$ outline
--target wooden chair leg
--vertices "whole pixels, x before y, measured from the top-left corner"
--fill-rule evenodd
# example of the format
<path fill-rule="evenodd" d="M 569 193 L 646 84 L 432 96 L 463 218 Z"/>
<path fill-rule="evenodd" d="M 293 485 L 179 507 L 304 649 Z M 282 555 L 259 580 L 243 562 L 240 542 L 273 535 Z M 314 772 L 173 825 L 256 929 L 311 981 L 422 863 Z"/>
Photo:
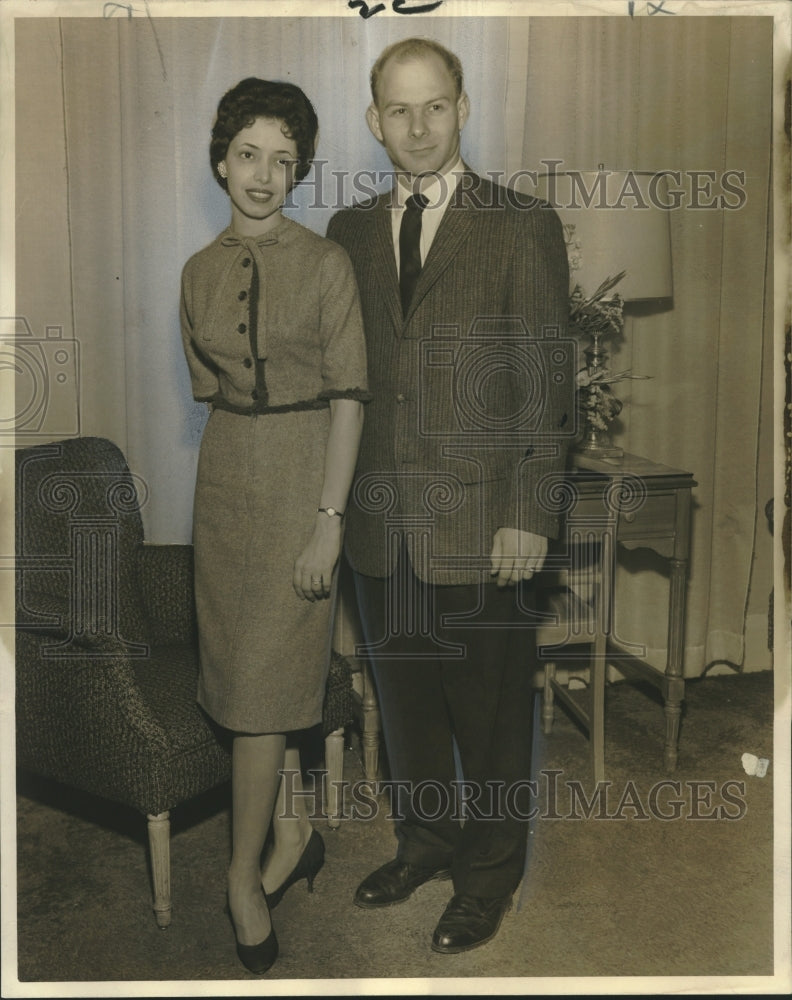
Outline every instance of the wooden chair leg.
<path fill-rule="evenodd" d="M 369 665 L 364 663 L 362 669 L 363 681 L 362 704 L 362 738 L 364 773 L 367 780 L 372 782 L 377 780 L 379 776 L 379 757 L 381 724 L 378 703 L 374 683 Z"/>
<path fill-rule="evenodd" d="M 151 862 L 154 900 L 153 905 L 158 926 L 163 929 L 170 925 L 172 910 L 171 900 L 169 839 L 170 831 L 169 811 L 156 815 L 148 814 L 148 836 Z"/>
<path fill-rule="evenodd" d="M 327 773 L 327 799 L 326 808 L 328 824 L 331 829 L 336 829 L 340 826 L 341 818 L 341 795 L 343 776 L 344 739 L 344 728 L 341 727 L 328 735 L 325 739 L 325 765 Z"/>
<path fill-rule="evenodd" d="M 554 694 L 552 684 L 555 678 L 555 672 L 556 668 L 555 663 L 548 661 L 544 661 L 544 683 L 542 713 L 543 733 L 547 735 L 551 733 L 554 720 Z"/>

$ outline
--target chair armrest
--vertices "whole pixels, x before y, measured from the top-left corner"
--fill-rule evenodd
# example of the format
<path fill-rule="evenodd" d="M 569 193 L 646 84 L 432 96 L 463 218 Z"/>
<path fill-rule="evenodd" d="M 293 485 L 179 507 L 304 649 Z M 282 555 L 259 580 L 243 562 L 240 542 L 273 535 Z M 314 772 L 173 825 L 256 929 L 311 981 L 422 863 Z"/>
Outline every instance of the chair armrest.
<path fill-rule="evenodd" d="M 156 645 L 179 643 L 194 644 L 197 640 L 197 626 L 194 600 L 193 549 L 191 545 L 168 544 L 164 545 L 144 544 L 139 551 L 140 575 L 144 606 L 146 610 L 152 643 Z"/>

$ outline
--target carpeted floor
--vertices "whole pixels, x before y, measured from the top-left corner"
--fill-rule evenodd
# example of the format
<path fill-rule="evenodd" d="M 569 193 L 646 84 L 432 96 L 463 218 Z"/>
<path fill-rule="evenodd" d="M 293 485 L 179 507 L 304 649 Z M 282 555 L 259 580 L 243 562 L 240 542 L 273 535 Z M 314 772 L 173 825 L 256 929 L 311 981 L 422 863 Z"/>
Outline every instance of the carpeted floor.
<path fill-rule="evenodd" d="M 327 861 L 310 896 L 302 883 L 289 891 L 274 917 L 282 955 L 257 992 L 278 992 L 278 981 L 418 978 L 436 980 L 423 990 L 442 990 L 438 977 L 495 977 L 770 976 L 773 971 L 773 761 L 765 778 L 747 777 L 740 762 L 743 751 L 772 759 L 773 679 L 771 672 L 701 679 L 688 684 L 675 786 L 662 786 L 663 712 L 655 695 L 629 684 L 612 685 L 607 692 L 606 795 L 586 819 L 574 782 L 590 794 L 587 743 L 560 708 L 552 735 L 537 737 L 540 817 L 532 824 L 527 875 L 498 936 L 486 946 L 458 956 L 437 955 L 428 948 L 432 931 L 450 895 L 450 882 L 427 884 L 404 904 L 374 913 L 353 907 L 350 899 L 359 880 L 394 854 L 395 840 L 384 799 L 375 819 L 345 821 L 336 832 L 317 822 L 327 844 Z M 229 840 L 228 788 L 180 811 L 172 831 L 173 923 L 160 932 L 152 916 L 142 817 L 21 776 L 18 788 L 18 976 L 23 981 L 245 980 L 256 983 L 236 961 L 232 928 L 223 909 Z M 345 777 L 353 781 L 363 776 L 355 749 L 346 752 Z"/>

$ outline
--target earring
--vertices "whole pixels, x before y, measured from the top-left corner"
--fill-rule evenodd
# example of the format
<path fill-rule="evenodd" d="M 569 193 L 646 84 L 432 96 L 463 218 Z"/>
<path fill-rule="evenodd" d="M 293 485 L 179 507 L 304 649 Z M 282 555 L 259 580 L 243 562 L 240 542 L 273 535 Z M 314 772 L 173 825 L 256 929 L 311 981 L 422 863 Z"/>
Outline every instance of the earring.
<path fill-rule="evenodd" d="M 227 171 L 224 163 L 218 163 L 218 173 L 223 179 L 227 179 Z"/>

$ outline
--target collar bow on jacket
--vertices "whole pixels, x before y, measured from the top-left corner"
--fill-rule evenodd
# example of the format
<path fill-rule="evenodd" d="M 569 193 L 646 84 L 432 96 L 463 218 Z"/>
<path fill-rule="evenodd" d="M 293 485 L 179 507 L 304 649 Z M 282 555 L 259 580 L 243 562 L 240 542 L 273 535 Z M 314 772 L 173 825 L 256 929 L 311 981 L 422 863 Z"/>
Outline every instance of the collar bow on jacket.
<path fill-rule="evenodd" d="M 254 245 L 260 248 L 269 245 L 277 244 L 279 242 L 278 238 L 270 235 L 264 235 L 257 237 L 244 237 L 230 233 L 221 239 L 221 245 L 228 247 L 233 247 L 244 246 L 249 248 Z"/>

